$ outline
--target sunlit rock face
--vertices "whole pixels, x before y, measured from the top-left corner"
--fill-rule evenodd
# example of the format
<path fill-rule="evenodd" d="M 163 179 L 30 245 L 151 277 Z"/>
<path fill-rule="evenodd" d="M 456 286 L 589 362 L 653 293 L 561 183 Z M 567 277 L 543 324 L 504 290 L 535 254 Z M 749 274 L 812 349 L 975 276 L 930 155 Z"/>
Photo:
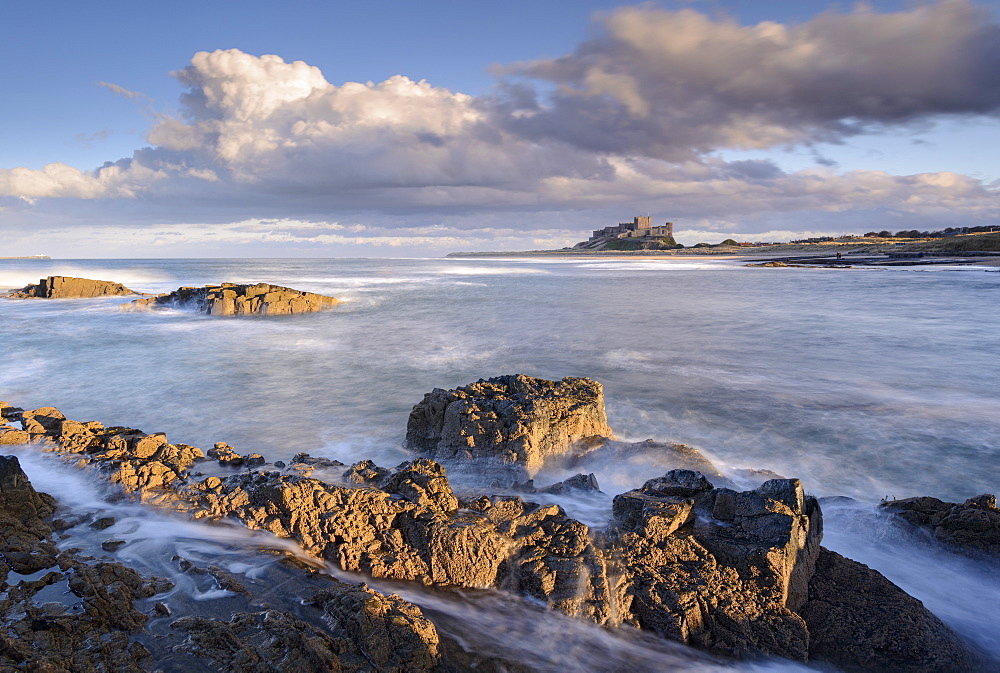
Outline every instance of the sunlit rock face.
<path fill-rule="evenodd" d="M 336 298 L 264 283 L 246 284 L 223 283 L 217 286 L 209 285 L 201 288 L 183 287 L 173 292 L 153 297 L 139 299 L 124 306 L 122 310 L 135 310 L 165 308 L 191 308 L 215 316 L 264 316 L 287 315 L 315 312 L 334 307 L 338 302 Z"/>
<path fill-rule="evenodd" d="M 615 498 L 607 527 L 595 532 L 555 504 L 539 505 L 510 494 L 455 493 L 440 462 L 418 457 L 388 470 L 362 460 L 328 482 L 300 475 L 300 465 L 328 470 L 344 465 L 300 455 L 288 469 L 238 470 L 215 477 L 193 471 L 213 460 L 231 468 L 232 447 L 218 442 L 208 458 L 197 448 L 170 444 L 164 435 L 70 420 L 53 407 L 24 411 L 0 403 L 0 414 L 22 428 L 9 427 L 0 434 L 23 433 L 32 444 L 71 455 L 139 498 L 184 511 L 196 518 L 242 521 L 246 526 L 296 540 L 306 552 L 348 571 L 441 587 L 494 588 L 532 599 L 553 610 L 611 627 L 625 624 L 731 658 L 772 656 L 832 662 L 845 670 L 980 671 L 975 655 L 921 604 L 873 570 L 821 548 L 822 511 L 797 479 L 774 478 L 747 492 L 717 487 L 699 470 L 675 469 Z M 414 408 L 417 429 L 439 428 L 437 436 L 482 438 L 484 444 L 541 462 L 547 448 L 606 427 L 600 385 L 586 379 L 564 379 L 561 383 L 513 375 L 480 382 L 456 391 L 433 391 L 425 399 L 468 403 L 458 409 L 481 416 L 468 422 L 475 435 L 445 432 L 448 404 Z M 345 633 L 357 627 L 347 617 L 362 608 L 403 630 L 376 637 L 408 645 L 383 650 L 372 645 L 366 655 L 396 661 L 384 670 L 417 670 L 435 660 L 434 639 L 417 610 L 373 594 L 339 594 L 317 602 Z M 247 613 L 218 628 L 245 640 L 265 616 Z M 279 633 L 290 633 L 282 623 L 269 622 Z M 468 411 L 471 399 L 488 411 Z M 994 502 L 976 498 L 975 505 L 992 507 Z"/>
<path fill-rule="evenodd" d="M 484 458 L 522 466 L 530 474 L 536 471 L 548 457 L 567 453 L 575 441 L 596 436 L 609 437 L 613 433 L 607 423 L 602 385 L 587 378 L 567 377 L 558 382 L 520 375 L 506 375 L 479 381 L 453 390 L 435 389 L 413 408 L 408 421 L 406 443 L 409 448 L 428 454 L 436 460 Z"/>
<path fill-rule="evenodd" d="M 66 298 L 89 298 L 107 296 L 124 296 L 141 294 L 113 281 L 96 280 L 73 277 L 57 276 L 50 276 L 40 280 L 38 284 L 30 284 L 18 291 L 9 293 L 6 297 L 15 299 L 34 298 L 57 299 Z"/>

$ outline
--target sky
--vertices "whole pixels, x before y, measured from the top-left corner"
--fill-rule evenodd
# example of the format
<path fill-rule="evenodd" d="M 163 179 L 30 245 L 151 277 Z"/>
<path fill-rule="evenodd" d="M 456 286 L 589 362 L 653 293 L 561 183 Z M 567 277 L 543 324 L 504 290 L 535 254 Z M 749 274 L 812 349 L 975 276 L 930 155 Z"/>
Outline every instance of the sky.
<path fill-rule="evenodd" d="M 627 4 L 597 0 L 480 2 L 472 0 L 285 1 L 68 2 L 4 0 L 0 37 L 0 256 L 47 254 L 60 258 L 439 256 L 455 250 L 524 250 L 562 247 L 586 239 L 590 231 L 643 214 L 674 223 L 679 243 L 780 240 L 823 235 L 1000 224 L 1000 2 L 970 0 L 831 2 L 668 1 Z"/>

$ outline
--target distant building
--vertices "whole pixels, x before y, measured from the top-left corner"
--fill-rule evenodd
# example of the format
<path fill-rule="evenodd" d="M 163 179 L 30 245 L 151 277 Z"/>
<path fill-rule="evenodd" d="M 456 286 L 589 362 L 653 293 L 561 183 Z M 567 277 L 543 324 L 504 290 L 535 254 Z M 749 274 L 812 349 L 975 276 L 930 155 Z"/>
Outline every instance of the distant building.
<path fill-rule="evenodd" d="M 673 222 L 667 222 L 662 226 L 651 226 L 651 216 L 635 216 L 632 222 L 622 223 L 594 231 L 588 242 L 601 239 L 618 238 L 673 237 Z"/>

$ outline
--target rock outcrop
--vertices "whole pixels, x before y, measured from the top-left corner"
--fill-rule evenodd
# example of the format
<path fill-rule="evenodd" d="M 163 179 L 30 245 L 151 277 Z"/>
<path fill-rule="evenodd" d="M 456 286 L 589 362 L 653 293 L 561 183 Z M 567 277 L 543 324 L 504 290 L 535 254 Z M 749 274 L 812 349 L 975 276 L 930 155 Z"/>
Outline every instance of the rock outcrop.
<path fill-rule="evenodd" d="M 14 299 L 35 298 L 55 299 L 66 298 L 88 298 L 108 296 L 125 296 L 141 294 L 115 282 L 62 276 L 51 276 L 40 280 L 38 284 L 30 284 L 20 290 L 9 293 L 5 297 Z"/>
<path fill-rule="evenodd" d="M 1000 511 L 997 507 L 996 498 L 994 494 L 983 494 L 960 503 L 949 503 L 930 497 L 920 497 L 884 502 L 881 507 L 913 525 L 931 534 L 935 539 L 968 555 L 986 557 L 1000 561 Z"/>
<path fill-rule="evenodd" d="M 809 657 L 829 662 L 850 673 L 966 673 L 991 670 L 955 634 L 917 600 L 908 595 L 878 572 L 823 548 L 817 560 L 816 571 L 809 583 L 808 599 L 801 611 L 810 632 Z"/>
<path fill-rule="evenodd" d="M 205 458 L 197 448 L 169 444 L 163 435 L 69 420 L 51 406 L 15 414 L 32 443 L 72 455 L 144 500 L 165 504 L 199 518 L 240 520 L 249 527 L 296 540 L 309 553 L 352 572 L 443 587 L 494 588 L 534 599 L 551 609 L 608 626 L 627 624 L 728 657 L 781 656 L 799 660 L 879 662 L 886 642 L 874 629 L 890 619 L 871 607 L 882 600 L 904 611 L 902 618 L 925 643 L 909 649 L 905 637 L 894 655 L 913 671 L 951 670 L 974 660 L 958 639 L 919 604 L 875 572 L 845 566 L 835 554 L 821 550 L 822 512 L 796 479 L 770 479 L 750 492 L 716 487 L 703 473 L 676 469 L 616 497 L 608 530 L 595 533 L 555 505 L 538 505 L 510 495 L 456 496 L 440 463 L 420 457 L 387 470 L 365 460 L 346 469 L 337 484 L 277 470 L 250 470 L 196 479 L 191 469 Z M 493 447 L 511 460 L 540 460 L 556 447 L 604 422 L 599 384 L 579 379 L 538 383 L 526 377 L 502 377 L 472 385 L 479 398 L 461 390 L 432 392 L 410 419 L 438 449 L 443 437 L 473 437 L 470 446 Z M 421 617 L 401 602 L 357 590 L 338 593 L 318 600 L 336 637 L 345 637 L 388 670 L 421 670 L 437 655 Z M 230 643 L 231 655 L 283 670 L 248 634 L 271 623 L 277 644 L 294 644 L 286 616 L 251 611 L 205 629 L 191 621 L 189 647 L 206 651 Z M 838 639 L 855 637 L 829 620 L 877 634 L 837 652 Z M 309 656 L 323 661 L 340 646 L 319 638 Z M 337 463 L 299 455 L 292 464 L 333 470 Z M 595 478 L 578 474 L 561 486 L 596 489 Z M 213 450 L 216 460 L 238 453 L 221 443 Z M 364 646 L 361 633 L 385 628 L 385 633 Z M 854 576 L 865 583 L 845 592 L 836 588 Z M 461 409 L 450 416 L 446 409 L 457 402 Z M 367 625 L 370 614 L 380 626 Z"/>
<path fill-rule="evenodd" d="M 170 589 L 171 585 L 157 578 L 147 579 L 122 564 L 77 557 L 73 552 L 59 552 L 52 540 L 52 528 L 48 520 L 55 511 L 55 501 L 48 495 L 36 492 L 14 456 L 0 456 L 0 625 L 0 670 L 74 671 L 89 672 L 113 670 L 139 673 L 147 668 L 141 664 L 150 654 L 133 636 L 144 627 L 148 617 L 135 608 L 135 601 Z M 39 600 L 36 596 L 50 588 L 61 588 L 63 594 L 72 595 L 75 605 Z"/>
<path fill-rule="evenodd" d="M 182 287 L 173 292 L 153 297 L 143 298 L 122 306 L 122 310 L 138 310 L 164 308 L 191 308 L 204 313 L 216 316 L 261 316 L 290 315 L 320 311 L 334 307 L 339 301 L 332 297 L 264 283 L 248 284 L 224 283 L 202 287 Z"/>
<path fill-rule="evenodd" d="M 485 458 L 508 464 L 522 465 L 530 475 L 549 457 L 565 454 L 576 441 L 595 436 L 609 436 L 613 433 L 607 424 L 602 385 L 589 379 L 568 377 L 557 382 L 520 375 L 507 375 L 484 380 L 452 390 L 435 389 L 413 408 L 407 424 L 406 446 L 440 461 L 474 458 Z"/>

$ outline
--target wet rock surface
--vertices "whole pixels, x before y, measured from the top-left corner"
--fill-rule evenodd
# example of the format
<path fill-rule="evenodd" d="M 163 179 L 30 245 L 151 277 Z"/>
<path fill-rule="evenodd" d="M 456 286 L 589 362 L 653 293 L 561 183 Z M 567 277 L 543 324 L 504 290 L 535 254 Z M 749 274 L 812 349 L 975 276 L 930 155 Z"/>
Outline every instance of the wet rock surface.
<path fill-rule="evenodd" d="M 932 535 L 936 540 L 970 556 L 990 558 L 1000 562 L 1000 511 L 997 507 L 995 494 L 983 494 L 959 503 L 949 503 L 930 497 L 919 497 L 882 503 L 881 508 L 895 514 L 900 518 Z"/>
<path fill-rule="evenodd" d="M 911 650 L 912 671 L 952 670 L 934 666 L 975 659 L 960 641 L 921 605 L 876 573 L 852 571 L 820 547 L 823 513 L 798 480 L 775 478 L 747 491 L 715 486 L 712 475 L 678 468 L 615 497 L 608 529 L 595 532 L 554 505 L 536 504 L 514 494 L 456 495 L 440 462 L 419 457 L 388 469 L 365 460 L 345 469 L 337 462 L 300 454 L 288 471 L 246 469 L 208 477 L 192 471 L 209 459 L 198 448 L 170 444 L 164 435 L 69 420 L 52 407 L 13 414 L 34 445 L 73 456 L 78 463 L 89 464 L 140 500 L 166 505 L 200 519 L 237 520 L 249 527 L 296 540 L 306 552 L 345 571 L 445 588 L 492 588 L 525 597 L 564 614 L 608 626 L 629 625 L 727 657 L 750 658 L 775 655 L 797 660 L 848 661 L 836 644 L 850 637 L 860 666 L 878 666 L 884 642 L 874 635 L 866 640 L 833 623 L 875 626 L 873 603 L 898 604 L 925 642 Z M 426 670 L 446 665 L 420 609 L 402 600 L 346 584 L 311 601 L 324 615 L 294 636 L 293 620 L 303 618 L 284 609 L 250 605 L 211 625 L 189 620 L 179 624 L 188 652 L 227 667 L 238 659 L 249 670 L 313 670 L 307 666 L 329 666 L 328 670 L 353 670 L 358 655 L 380 670 Z M 536 425 L 523 401 L 510 400 L 510 385 L 535 385 L 503 376 L 483 384 L 506 387 L 498 403 L 515 422 L 494 418 L 490 436 L 482 419 L 474 419 L 475 441 L 512 451 L 512 459 L 545 458 L 545 450 L 593 425 L 594 415 L 555 395 L 554 416 Z M 579 474 L 555 486 L 591 492 L 598 488 L 594 476 Z M 220 588 L 240 594 L 246 583 L 206 569 Z M 580 405 L 596 404 L 601 390 L 567 379 L 551 385 L 591 390 Z M 298 474 L 301 467 L 334 471 L 340 480 L 333 483 Z M 299 647 L 305 659 L 278 656 L 277 647 Z M 212 460 L 237 453 L 232 447 L 217 443 Z M 837 585 L 859 576 L 853 591 L 838 591 Z M 263 648 L 254 633 L 265 634 L 275 648 Z M 418 404 L 419 427 L 428 428 Z M 552 418 L 568 419 L 562 429 Z"/>
<path fill-rule="evenodd" d="M 96 280 L 62 276 L 50 276 L 40 280 L 38 284 L 30 284 L 20 290 L 9 293 L 5 297 L 13 299 L 39 298 L 50 299 L 73 298 L 90 298 L 108 296 L 125 296 L 141 294 L 113 281 Z"/>
<path fill-rule="evenodd" d="M 122 306 L 122 310 L 139 310 L 163 308 L 192 308 L 200 312 L 216 316 L 264 316 L 289 315 L 314 312 L 334 307 L 339 300 L 327 296 L 264 283 L 247 284 L 223 283 L 201 287 L 183 287 L 170 293 L 140 299 Z"/>
<path fill-rule="evenodd" d="M 613 433 L 607 424 L 602 385 L 589 379 L 568 377 L 557 382 L 520 375 L 507 375 L 484 380 L 452 390 L 435 389 L 415 405 L 409 417 L 406 435 L 406 446 L 440 461 L 467 458 L 489 458 L 501 463 L 523 465 L 529 474 L 538 469 L 548 457 L 568 453 L 573 442 L 595 436 L 609 436 Z"/>

